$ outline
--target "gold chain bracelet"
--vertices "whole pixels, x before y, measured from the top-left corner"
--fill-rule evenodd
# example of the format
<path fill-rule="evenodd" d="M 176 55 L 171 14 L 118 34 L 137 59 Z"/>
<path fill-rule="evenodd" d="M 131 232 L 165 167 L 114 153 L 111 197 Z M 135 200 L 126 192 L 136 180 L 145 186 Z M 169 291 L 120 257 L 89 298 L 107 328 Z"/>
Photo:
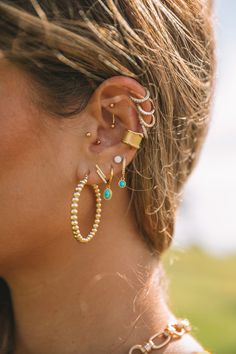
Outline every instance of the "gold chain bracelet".
<path fill-rule="evenodd" d="M 169 323 L 165 328 L 164 330 L 157 333 L 150 337 L 148 341 L 143 345 L 138 344 L 133 346 L 129 351 L 129 354 L 133 354 L 134 350 L 138 350 L 142 353 L 147 354 L 151 352 L 152 350 L 156 349 L 160 349 L 167 345 L 172 339 L 174 339 L 181 338 L 184 334 L 189 332 L 191 331 L 191 327 L 189 322 L 186 318 L 181 320 L 177 320 L 179 321 L 173 323 Z M 159 343 L 157 344 L 156 344 L 152 341 L 155 339 L 159 339 Z"/>

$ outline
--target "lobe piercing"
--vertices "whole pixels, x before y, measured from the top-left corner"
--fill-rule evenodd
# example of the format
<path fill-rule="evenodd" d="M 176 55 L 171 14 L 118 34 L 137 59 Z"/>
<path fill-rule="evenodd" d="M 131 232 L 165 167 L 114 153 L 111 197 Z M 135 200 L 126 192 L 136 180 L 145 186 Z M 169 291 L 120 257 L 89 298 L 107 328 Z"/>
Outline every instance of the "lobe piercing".
<path fill-rule="evenodd" d="M 113 159 L 116 164 L 118 164 L 122 162 L 122 156 L 118 155 L 116 155 Z"/>

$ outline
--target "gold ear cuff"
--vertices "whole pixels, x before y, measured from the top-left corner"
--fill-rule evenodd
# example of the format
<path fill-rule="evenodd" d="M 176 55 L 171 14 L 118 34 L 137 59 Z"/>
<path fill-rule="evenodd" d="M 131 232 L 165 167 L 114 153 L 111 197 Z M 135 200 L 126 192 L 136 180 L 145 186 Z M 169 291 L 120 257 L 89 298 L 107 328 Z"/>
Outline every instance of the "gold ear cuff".
<path fill-rule="evenodd" d="M 142 133 L 131 131 L 133 130 L 126 130 L 126 131 L 123 137 L 122 142 L 131 146 L 137 149 L 141 148 L 140 147 L 140 144 L 144 135 Z"/>

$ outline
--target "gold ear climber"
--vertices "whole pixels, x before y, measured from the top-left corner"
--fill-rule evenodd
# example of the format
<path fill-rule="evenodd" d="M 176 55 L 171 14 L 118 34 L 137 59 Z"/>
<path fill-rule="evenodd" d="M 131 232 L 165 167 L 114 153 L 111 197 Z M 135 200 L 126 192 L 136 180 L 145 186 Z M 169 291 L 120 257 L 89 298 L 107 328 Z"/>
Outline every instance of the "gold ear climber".
<path fill-rule="evenodd" d="M 95 235 L 97 231 L 100 222 L 101 216 L 101 194 L 98 185 L 94 184 L 92 184 L 96 197 L 96 210 L 94 223 L 92 229 L 88 235 L 87 237 L 83 237 L 80 231 L 78 223 L 78 206 L 80 195 L 82 191 L 88 180 L 88 175 L 86 175 L 77 185 L 73 194 L 71 206 L 71 225 L 73 234 L 75 239 L 81 242 L 85 243 L 90 241 Z"/>

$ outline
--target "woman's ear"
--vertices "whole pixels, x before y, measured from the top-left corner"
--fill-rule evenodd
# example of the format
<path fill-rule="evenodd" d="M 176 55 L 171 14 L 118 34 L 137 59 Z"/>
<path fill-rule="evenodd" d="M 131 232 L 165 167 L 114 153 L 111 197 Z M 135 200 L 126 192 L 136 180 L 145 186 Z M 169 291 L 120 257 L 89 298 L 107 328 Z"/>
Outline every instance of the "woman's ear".
<path fill-rule="evenodd" d="M 114 162 L 114 156 L 125 156 L 127 165 L 131 162 L 137 152 L 136 148 L 125 143 L 122 140 L 127 130 L 142 133 L 142 128 L 140 124 L 136 107 L 134 102 L 130 99 L 130 95 L 142 98 L 145 94 L 145 89 L 135 80 L 131 78 L 120 76 L 115 76 L 104 81 L 94 92 L 85 108 L 81 113 L 82 131 L 82 154 L 80 155 L 82 160 L 78 167 L 78 178 L 82 179 L 85 174 L 89 172 L 88 184 L 100 184 L 102 181 L 96 171 L 96 163 L 102 170 L 108 180 L 112 166 L 114 170 L 114 176 L 121 173 L 122 168 L 122 164 L 118 164 Z M 143 109 L 150 111 L 152 106 L 149 100 L 142 104 Z"/>

